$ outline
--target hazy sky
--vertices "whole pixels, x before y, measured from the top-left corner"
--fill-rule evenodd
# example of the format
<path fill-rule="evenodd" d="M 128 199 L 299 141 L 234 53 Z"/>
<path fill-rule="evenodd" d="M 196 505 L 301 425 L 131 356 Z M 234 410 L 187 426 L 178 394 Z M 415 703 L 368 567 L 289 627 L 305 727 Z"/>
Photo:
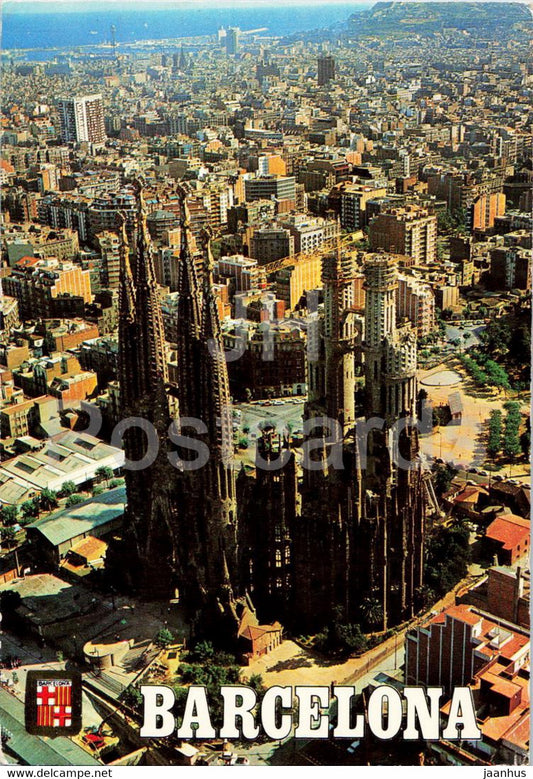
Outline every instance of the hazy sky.
<path fill-rule="evenodd" d="M 159 6 L 171 5 L 176 8 L 189 6 L 222 7 L 230 7 L 236 5 L 252 6 L 263 5 L 313 5 L 336 4 L 340 5 L 351 4 L 369 4 L 368 0 L 328 0 L 5 0 L 2 4 L 4 9 L 25 6 L 56 7 L 76 5 L 84 5 L 88 7 L 107 7 L 112 4 L 131 8 L 132 5 L 143 5 L 153 8 Z M 449 2 L 456 2 L 460 0 L 443 0 Z M 524 0 L 510 0 L 516 2 L 524 2 Z M 407 0 L 414 2 L 421 0 Z M 424 0 L 431 2 L 436 0 Z M 499 0 L 491 0 L 495 3 Z"/>
<path fill-rule="evenodd" d="M 56 7 L 78 5 L 83 5 L 88 8 L 95 7 L 108 7 L 112 4 L 130 9 L 132 5 L 145 6 L 152 8 L 160 6 L 171 5 L 177 9 L 181 7 L 231 7 L 237 5 L 245 6 L 300 5 L 320 5 L 335 4 L 339 5 L 354 4 L 369 4 L 369 0 L 152 0 L 27 0 L 6 0 L 2 3 L 4 10 L 8 8 L 37 6 L 44 7 Z"/>

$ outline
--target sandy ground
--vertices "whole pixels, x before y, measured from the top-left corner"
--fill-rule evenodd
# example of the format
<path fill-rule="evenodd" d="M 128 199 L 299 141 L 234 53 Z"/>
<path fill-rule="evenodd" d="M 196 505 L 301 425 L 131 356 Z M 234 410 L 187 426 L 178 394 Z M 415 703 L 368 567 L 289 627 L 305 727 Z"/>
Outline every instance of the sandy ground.
<path fill-rule="evenodd" d="M 459 392 L 463 405 L 463 413 L 462 420 L 436 429 L 430 434 L 421 436 L 420 443 L 422 452 L 431 457 L 440 458 L 458 467 L 465 468 L 480 467 L 486 463 L 486 451 L 483 439 L 486 429 L 486 423 L 492 410 L 501 409 L 508 398 L 502 392 L 498 396 L 486 397 L 472 395 L 472 386 L 459 367 L 454 365 L 452 369 L 461 375 L 461 380 L 453 386 L 438 386 L 422 385 L 428 394 L 428 398 L 435 406 L 447 403 L 451 393 Z M 529 480 L 530 466 L 524 463 L 514 466 L 506 466 L 502 472 L 506 475 Z M 419 372 L 419 379 L 422 383 L 424 378 L 442 371 L 449 371 L 451 367 L 444 364 L 430 370 Z M 520 399 L 524 410 L 529 410 L 529 398 L 524 397 Z"/>

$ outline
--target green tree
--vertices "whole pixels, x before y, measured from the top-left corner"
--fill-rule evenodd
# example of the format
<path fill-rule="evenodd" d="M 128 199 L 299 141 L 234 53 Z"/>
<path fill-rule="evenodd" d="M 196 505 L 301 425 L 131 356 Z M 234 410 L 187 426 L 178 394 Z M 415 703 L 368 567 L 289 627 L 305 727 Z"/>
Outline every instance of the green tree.
<path fill-rule="evenodd" d="M 521 451 L 520 438 L 519 440 L 518 434 L 513 431 L 505 430 L 503 438 L 503 452 L 505 456 L 509 459 L 514 460 L 518 455 Z"/>
<path fill-rule="evenodd" d="M 521 451 L 520 432 L 521 417 L 519 404 L 510 400 L 504 407 L 507 412 L 505 421 L 502 444 L 503 452 L 506 457 L 512 460 L 516 458 Z"/>
<path fill-rule="evenodd" d="M 74 493 L 76 494 L 73 494 L 69 495 L 65 503 L 66 507 L 70 507 L 81 504 L 85 500 L 84 496 Z"/>
<path fill-rule="evenodd" d="M 263 696 L 267 689 L 264 684 L 262 676 L 259 674 L 252 674 L 248 681 L 248 686 L 255 690 L 258 695 L 259 700 Z"/>
<path fill-rule="evenodd" d="M 132 709 L 136 711 L 140 711 L 143 704 L 143 697 L 141 692 L 137 686 L 129 685 L 123 692 L 121 696 L 122 702 Z"/>
<path fill-rule="evenodd" d="M 449 490 L 453 478 L 457 475 L 458 471 L 449 464 L 445 463 L 437 463 L 432 466 L 433 482 L 436 493 L 439 498 Z"/>
<path fill-rule="evenodd" d="M 457 232 L 461 233 L 466 232 L 466 218 L 467 216 L 465 208 L 457 208 L 453 210 L 451 215 L 452 217 L 453 227 Z"/>
<path fill-rule="evenodd" d="M 196 644 L 191 654 L 192 658 L 201 663 L 208 663 L 214 660 L 215 654 L 215 650 L 213 644 L 209 641 L 201 641 Z"/>
<path fill-rule="evenodd" d="M 487 446 L 487 454 L 494 459 L 501 450 L 502 442 L 502 412 L 499 410 L 493 410 L 490 415 L 489 424 L 489 432 Z"/>
<path fill-rule="evenodd" d="M 367 647 L 367 642 L 366 638 L 358 624 L 341 624 L 336 626 L 335 635 L 336 640 L 340 648 L 353 652 L 363 652 Z"/>
<path fill-rule="evenodd" d="M 526 428 L 524 432 L 521 436 L 520 441 L 523 454 L 526 458 L 530 458 L 531 436 L 531 430 L 530 417 L 528 416 L 526 420 Z"/>
<path fill-rule="evenodd" d="M 154 643 L 160 648 L 164 648 L 170 645 L 174 642 L 174 637 L 171 631 L 167 628 L 163 628 L 159 630 L 154 639 Z"/>
<path fill-rule="evenodd" d="M 481 341 L 487 353 L 492 355 L 497 354 L 502 355 L 508 353 L 512 335 L 512 328 L 509 320 L 505 318 L 500 318 L 490 322 L 480 335 Z"/>
<path fill-rule="evenodd" d="M 50 511 L 58 505 L 57 497 L 55 492 L 45 487 L 42 491 L 39 497 L 39 504 L 41 509 L 46 512 Z"/>
<path fill-rule="evenodd" d="M 16 506 L 4 504 L 0 510 L 0 520 L 1 524 L 7 527 L 13 525 L 17 523 L 18 515 L 18 510 Z"/>
<path fill-rule="evenodd" d="M 358 624 L 349 623 L 345 621 L 344 610 L 338 605 L 334 610 L 332 620 L 326 632 L 327 638 L 327 644 L 332 649 L 345 653 L 357 653 L 365 650 L 367 646 L 366 638 Z"/>
<path fill-rule="evenodd" d="M 452 231 L 454 227 L 454 223 L 452 215 L 450 211 L 447 208 L 446 210 L 438 212 L 437 217 L 437 224 L 439 232 L 447 233 Z"/>
<path fill-rule="evenodd" d="M 113 476 L 113 470 L 108 466 L 101 466 L 96 469 L 95 475 L 98 480 L 108 482 Z"/>
<path fill-rule="evenodd" d="M 75 493 L 77 488 L 75 483 L 72 481 L 65 481 L 62 485 L 60 492 L 61 497 L 67 497 Z"/>
<path fill-rule="evenodd" d="M 13 527 L 4 527 L 0 529 L 0 537 L 4 545 L 9 548 L 13 545 L 15 541 L 16 535 L 15 531 Z"/>
<path fill-rule="evenodd" d="M 39 498 L 28 500 L 22 503 L 21 508 L 22 515 L 26 520 L 37 517 L 39 514 Z"/>
<path fill-rule="evenodd" d="M 419 609 L 420 608 L 433 604 L 436 601 L 437 597 L 434 591 L 427 585 L 423 585 L 415 590 L 415 594 Z"/>
<path fill-rule="evenodd" d="M 366 597 L 361 604 L 361 614 L 367 626 L 371 628 L 379 628 L 383 620 L 383 609 L 381 603 L 375 598 L 370 598 Z"/>
<path fill-rule="evenodd" d="M 471 556 L 469 541 L 469 529 L 462 520 L 456 520 L 450 525 L 439 525 L 434 527 L 427 539 L 424 583 L 440 597 L 451 590 L 466 575 Z"/>

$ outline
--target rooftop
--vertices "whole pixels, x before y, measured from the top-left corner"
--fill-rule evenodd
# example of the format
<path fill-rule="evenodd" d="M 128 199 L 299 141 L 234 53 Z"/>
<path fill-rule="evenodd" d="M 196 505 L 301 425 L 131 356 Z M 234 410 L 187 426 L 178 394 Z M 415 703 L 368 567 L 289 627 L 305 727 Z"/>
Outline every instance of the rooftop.
<path fill-rule="evenodd" d="M 488 527 L 486 533 L 486 537 L 491 540 L 501 543 L 504 550 L 512 550 L 529 537 L 530 533 L 530 521 L 512 514 L 507 514 L 497 517 Z"/>
<path fill-rule="evenodd" d="M 80 504 L 59 511 L 47 517 L 28 525 L 28 529 L 33 529 L 38 531 L 52 544 L 56 546 L 76 536 L 89 533 L 94 529 L 102 525 L 106 524 L 123 515 L 126 501 L 126 494 L 125 487 L 118 487 L 107 491 Z"/>
<path fill-rule="evenodd" d="M 74 618 L 78 618 L 100 607 L 100 603 L 90 590 L 81 587 L 77 584 L 71 584 L 62 580 L 51 574 L 41 573 L 14 580 L 0 586 L 0 590 L 8 590 L 16 593 L 21 597 L 21 602 L 17 609 L 18 613 L 38 626 L 43 627 Z"/>
<path fill-rule="evenodd" d="M 40 450 L 25 453 L 0 463 L 0 484 L 16 477 L 27 490 L 40 491 L 45 488 L 58 490 L 65 481 L 71 480 L 80 485 L 93 477 L 97 468 L 106 464 L 115 469 L 123 464 L 123 452 L 89 435 L 68 430 L 63 430 L 46 442 Z"/>

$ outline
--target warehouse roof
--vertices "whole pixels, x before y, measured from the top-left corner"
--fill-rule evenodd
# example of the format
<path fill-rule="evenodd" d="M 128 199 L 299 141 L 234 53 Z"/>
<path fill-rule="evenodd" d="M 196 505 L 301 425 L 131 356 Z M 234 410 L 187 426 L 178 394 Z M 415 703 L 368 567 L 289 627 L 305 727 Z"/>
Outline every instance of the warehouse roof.
<path fill-rule="evenodd" d="M 117 487 L 89 499 L 82 503 L 59 511 L 47 517 L 28 525 L 28 529 L 32 528 L 37 530 L 52 544 L 56 546 L 72 538 L 85 533 L 89 533 L 95 528 L 112 521 L 123 514 L 126 500 L 126 492 L 124 487 Z"/>
<path fill-rule="evenodd" d="M 99 466 L 109 466 L 114 470 L 123 465 L 124 461 L 123 451 L 85 433 L 68 430 L 64 430 L 44 443 L 41 449 L 24 453 L 0 463 L 0 482 L 15 478 L 28 489 L 32 489 L 35 492 L 48 488 L 58 490 L 67 479 L 80 484 L 93 477 Z M 0 501 L 9 502 L 5 496 L 0 495 Z M 50 426 L 50 422 L 43 424 Z"/>

